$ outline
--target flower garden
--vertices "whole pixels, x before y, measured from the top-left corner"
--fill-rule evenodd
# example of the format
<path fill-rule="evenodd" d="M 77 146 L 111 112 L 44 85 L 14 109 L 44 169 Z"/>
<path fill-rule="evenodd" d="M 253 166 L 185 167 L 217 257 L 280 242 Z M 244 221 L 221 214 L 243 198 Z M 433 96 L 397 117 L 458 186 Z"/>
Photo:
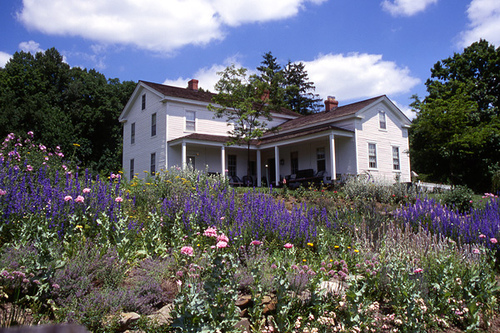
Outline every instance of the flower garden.
<path fill-rule="evenodd" d="M 0 326 L 76 323 L 93 332 L 298 332 L 473 332 L 491 330 L 498 308 L 499 289 L 496 281 L 500 210 L 498 197 L 490 194 L 476 200 L 468 210 L 462 211 L 435 196 L 429 197 L 401 184 L 387 185 L 352 179 L 339 188 L 259 189 L 232 189 L 225 178 L 193 170 L 173 169 L 127 181 L 118 173 L 102 178 L 75 167 L 58 147 L 53 150 L 33 142 L 33 132 L 25 138 L 8 135 L 0 147 Z M 139 316 L 125 328 L 121 323 L 122 315 L 133 312 Z M 159 320 L 155 314 L 169 306 L 168 320 Z"/>

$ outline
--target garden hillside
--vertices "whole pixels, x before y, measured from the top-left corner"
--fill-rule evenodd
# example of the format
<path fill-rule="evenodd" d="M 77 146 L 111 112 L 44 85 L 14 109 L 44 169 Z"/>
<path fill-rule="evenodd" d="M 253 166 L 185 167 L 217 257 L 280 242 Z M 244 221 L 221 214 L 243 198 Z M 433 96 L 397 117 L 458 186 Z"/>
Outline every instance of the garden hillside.
<path fill-rule="evenodd" d="M 76 323 L 93 332 L 285 332 L 493 332 L 498 328 L 497 321 L 499 288 L 496 281 L 500 210 L 496 195 L 472 196 L 466 188 L 459 188 L 445 195 L 417 193 L 413 187 L 369 182 L 354 178 L 335 188 L 263 189 L 233 189 L 223 176 L 211 176 L 195 170 L 172 169 L 127 181 L 118 172 L 102 178 L 69 163 L 61 150 L 33 143 L 34 132 L 21 137 L 10 133 L 0 145 L 0 326 Z"/>

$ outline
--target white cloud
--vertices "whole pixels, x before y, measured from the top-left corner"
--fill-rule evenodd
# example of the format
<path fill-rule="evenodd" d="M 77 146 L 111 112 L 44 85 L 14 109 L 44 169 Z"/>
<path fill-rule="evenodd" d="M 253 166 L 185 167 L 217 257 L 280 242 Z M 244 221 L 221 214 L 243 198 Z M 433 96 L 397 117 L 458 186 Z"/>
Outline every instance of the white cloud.
<path fill-rule="evenodd" d="M 382 5 L 383 9 L 387 11 L 394 16 L 411 16 L 425 10 L 428 6 L 432 4 L 437 3 L 438 0 L 383 0 Z"/>
<path fill-rule="evenodd" d="M 35 54 L 38 52 L 42 52 L 44 51 L 41 47 L 40 49 L 40 44 L 32 40 L 31 40 L 27 42 L 21 42 L 18 46 L 20 50 L 30 53 Z"/>
<path fill-rule="evenodd" d="M 197 79 L 199 82 L 199 87 L 212 92 L 215 92 L 214 86 L 218 81 L 220 77 L 216 74 L 222 71 L 229 65 L 233 64 L 237 67 L 244 67 L 238 60 L 238 56 L 234 56 L 225 60 L 223 64 L 214 64 L 210 67 L 205 67 L 200 69 L 190 78 L 186 78 L 180 77 L 176 79 L 166 79 L 163 84 L 175 86 L 180 87 L 187 87 L 187 82 L 192 79 Z M 251 74 L 250 71 L 247 73 Z"/>
<path fill-rule="evenodd" d="M 411 120 L 412 120 L 416 118 L 416 112 L 412 111 L 412 108 L 408 105 L 403 105 L 393 100 L 390 100 L 410 119 Z"/>
<path fill-rule="evenodd" d="M 9 54 L 4 52 L 0 51 L 0 67 L 2 67 L 2 69 L 9 60 L 13 56 Z"/>
<path fill-rule="evenodd" d="M 493 44 L 498 46 L 500 43 L 500 2 L 497 0 L 472 0 L 467 10 L 467 15 L 470 22 L 469 29 L 463 32 L 461 36 L 460 45 L 466 47 L 480 39 L 484 39 Z"/>
<path fill-rule="evenodd" d="M 126 1 L 118 0 L 23 0 L 23 8 L 18 14 L 18 19 L 28 27 L 52 35 L 61 35 L 78 36 L 105 44 L 113 44 L 134 45 L 138 48 L 167 53 L 189 44 L 199 45 L 223 39 L 225 26 L 235 26 L 245 23 L 258 22 L 282 19 L 295 15 L 308 2 L 318 4 L 326 0 L 279 0 L 275 1 L 261 0 L 244 0 L 240 1 L 224 0 L 133 0 Z"/>
<path fill-rule="evenodd" d="M 370 54 L 351 53 L 346 55 L 340 54 L 331 54 L 321 55 L 313 61 L 304 61 L 305 67 L 311 81 L 313 81 L 316 87 L 316 92 L 323 98 L 329 95 L 336 96 L 339 101 L 373 97 L 384 94 L 391 94 L 395 95 L 409 92 L 415 86 L 420 83 L 420 79 L 411 76 L 409 69 L 400 67 L 394 62 L 382 60 L 382 55 Z"/>

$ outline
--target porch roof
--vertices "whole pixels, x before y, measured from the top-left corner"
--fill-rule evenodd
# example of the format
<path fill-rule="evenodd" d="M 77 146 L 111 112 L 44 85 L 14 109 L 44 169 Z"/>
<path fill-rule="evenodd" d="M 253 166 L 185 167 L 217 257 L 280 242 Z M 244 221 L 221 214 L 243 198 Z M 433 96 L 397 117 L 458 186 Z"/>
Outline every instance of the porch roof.
<path fill-rule="evenodd" d="M 303 129 L 299 129 L 297 130 L 284 133 L 280 133 L 268 136 L 267 135 L 259 141 L 258 145 L 268 144 L 281 141 L 299 138 L 299 137 L 306 136 L 332 130 L 343 132 L 350 137 L 354 132 L 354 131 L 349 130 L 328 124 L 320 125 Z"/>
<path fill-rule="evenodd" d="M 344 132 L 348 136 L 352 136 L 355 131 L 348 130 L 328 124 L 316 126 L 285 133 L 272 134 L 259 140 L 251 140 L 251 146 L 258 146 L 297 138 L 332 130 L 339 132 Z M 174 139 L 168 142 L 173 144 L 182 142 L 184 140 L 189 140 L 207 142 L 214 144 L 225 144 L 230 141 L 230 137 L 226 136 L 197 133 L 192 133 L 186 136 Z"/>

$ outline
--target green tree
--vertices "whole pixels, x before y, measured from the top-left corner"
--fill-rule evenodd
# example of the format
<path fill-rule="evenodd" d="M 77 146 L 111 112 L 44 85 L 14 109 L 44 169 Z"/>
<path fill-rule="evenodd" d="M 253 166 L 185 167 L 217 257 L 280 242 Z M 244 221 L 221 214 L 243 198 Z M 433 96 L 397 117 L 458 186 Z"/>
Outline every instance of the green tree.
<path fill-rule="evenodd" d="M 284 107 L 303 115 L 310 114 L 317 111 L 322 107 L 319 95 L 314 93 L 315 89 L 314 83 L 310 81 L 303 62 L 292 63 L 290 60 L 284 68 L 281 66 L 271 52 L 268 52 L 263 55 L 263 60 L 257 69 L 258 73 L 257 78 L 268 85 L 270 94 L 269 102 L 275 110 Z"/>
<path fill-rule="evenodd" d="M 94 172 L 108 173 L 120 169 L 122 144 L 121 127 L 117 119 L 135 86 L 133 82 L 121 82 L 116 79 L 107 79 L 97 71 L 71 67 L 63 61 L 63 57 L 54 47 L 43 52 L 39 52 L 34 55 L 24 52 L 16 52 L 4 68 L 0 68 L 0 133 L 2 137 L 11 132 L 23 136 L 29 131 L 33 131 L 37 141 L 51 147 L 60 146 L 67 155 L 71 155 L 79 162 L 81 167 L 90 168 Z M 79 147 L 74 146 L 75 142 Z"/>
<path fill-rule="evenodd" d="M 261 66 L 257 67 L 258 74 L 257 77 L 259 80 L 267 84 L 269 88 L 269 102 L 274 109 L 278 109 L 282 107 L 287 107 L 287 106 L 284 100 L 284 89 L 285 83 L 284 76 L 284 72 L 281 66 L 271 52 L 267 52 L 267 53 L 263 55 L 263 61 L 261 62 Z"/>
<path fill-rule="evenodd" d="M 293 63 L 289 61 L 284 70 L 284 79 L 285 85 L 284 100 L 288 108 L 300 114 L 305 115 L 317 112 L 321 107 L 321 99 L 318 94 L 314 94 L 315 88 L 314 83 L 310 81 L 303 62 Z"/>
<path fill-rule="evenodd" d="M 453 57 L 437 62 L 431 70 L 431 77 L 426 83 L 428 95 L 422 102 L 416 96 L 412 105 L 417 114 L 410 130 L 410 153 L 413 169 L 433 181 L 446 182 L 457 185 L 464 184 L 477 191 L 489 191 L 492 177 L 500 168 L 500 127 L 499 112 L 500 80 L 500 49 L 496 49 L 486 41 L 482 40 L 466 48 L 462 54 L 455 53 Z"/>
<path fill-rule="evenodd" d="M 247 174 L 251 175 L 250 152 L 250 146 L 253 140 L 260 139 L 268 129 L 267 122 L 272 120 L 271 113 L 272 108 L 265 97 L 269 89 L 269 84 L 261 80 L 256 76 L 248 76 L 246 68 L 236 68 L 234 64 L 217 73 L 220 77 L 219 81 L 215 84 L 215 89 L 217 93 L 212 99 L 213 104 L 209 104 L 208 108 L 214 112 L 216 118 L 225 118 L 228 125 L 232 127 L 228 132 L 230 139 L 227 145 L 247 145 Z"/>

